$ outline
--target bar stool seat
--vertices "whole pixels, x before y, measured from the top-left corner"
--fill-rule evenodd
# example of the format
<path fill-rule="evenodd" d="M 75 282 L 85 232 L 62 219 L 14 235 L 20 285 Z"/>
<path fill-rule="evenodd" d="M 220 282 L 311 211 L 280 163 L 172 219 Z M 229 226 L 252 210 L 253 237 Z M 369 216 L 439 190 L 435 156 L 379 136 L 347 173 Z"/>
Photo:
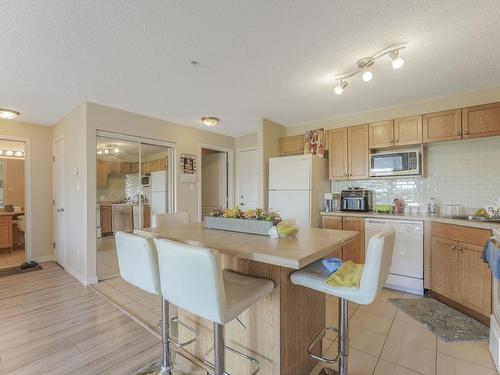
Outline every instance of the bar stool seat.
<path fill-rule="evenodd" d="M 191 313 L 213 322 L 214 344 L 214 375 L 224 375 L 224 352 L 226 348 L 250 361 L 258 363 L 255 359 L 224 345 L 224 325 L 235 319 L 246 310 L 260 299 L 273 291 L 274 281 L 239 274 L 228 270 L 222 270 L 219 253 L 210 249 L 176 242 L 165 239 L 156 239 L 160 270 L 161 290 L 163 297 L 179 307 Z"/>
<path fill-rule="evenodd" d="M 339 362 L 339 374 L 348 375 L 348 367 L 349 337 L 348 328 L 349 322 L 348 301 L 366 305 L 374 301 L 386 282 L 392 262 L 392 258 L 395 236 L 394 229 L 374 235 L 370 238 L 366 252 L 366 259 L 361 276 L 359 288 L 329 286 L 326 281 L 331 274 L 323 266 L 321 260 L 317 261 L 290 275 L 290 279 L 293 284 L 309 288 L 339 298 L 338 329 L 331 327 L 324 328 L 308 347 L 308 352 L 311 357 L 321 362 L 330 364 Z M 313 353 L 313 348 L 325 335 L 327 331 L 339 332 L 339 349 L 336 358 L 326 358 Z"/>

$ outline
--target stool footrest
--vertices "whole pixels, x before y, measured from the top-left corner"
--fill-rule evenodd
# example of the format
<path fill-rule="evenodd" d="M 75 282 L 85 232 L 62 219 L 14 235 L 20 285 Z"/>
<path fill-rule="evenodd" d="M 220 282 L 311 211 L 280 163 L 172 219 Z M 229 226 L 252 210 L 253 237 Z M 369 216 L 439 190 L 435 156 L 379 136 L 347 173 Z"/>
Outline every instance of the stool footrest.
<path fill-rule="evenodd" d="M 181 343 L 175 341 L 169 337 L 168 341 L 176 347 L 178 348 L 185 347 L 197 341 L 199 334 L 199 332 L 195 329 L 183 322 L 177 317 L 170 318 L 172 323 L 176 323 L 180 325 L 188 330 L 194 334 L 196 336 L 192 339 Z"/>
<path fill-rule="evenodd" d="M 339 332 L 337 328 L 331 327 L 326 327 L 321 331 L 311 343 L 308 347 L 307 350 L 309 356 L 314 359 L 324 363 L 330 364 L 338 362 L 339 357 L 341 353 L 338 352 L 335 358 L 328 358 L 324 357 L 321 355 L 315 354 L 313 351 L 314 346 L 324 338 L 328 331 L 329 332 Z"/>
<path fill-rule="evenodd" d="M 259 361 L 255 358 L 247 355 L 240 351 L 228 346 L 224 346 L 225 350 L 226 350 L 241 357 L 246 360 L 252 363 L 256 368 L 250 375 L 255 375 L 260 372 L 260 365 Z M 210 352 L 215 348 L 211 347 L 205 354 L 203 357 L 203 362 L 208 365 L 212 368 L 214 367 L 214 364 L 207 359 L 206 358 Z M 225 371 L 224 372 L 225 375 L 231 375 L 231 374 Z"/>

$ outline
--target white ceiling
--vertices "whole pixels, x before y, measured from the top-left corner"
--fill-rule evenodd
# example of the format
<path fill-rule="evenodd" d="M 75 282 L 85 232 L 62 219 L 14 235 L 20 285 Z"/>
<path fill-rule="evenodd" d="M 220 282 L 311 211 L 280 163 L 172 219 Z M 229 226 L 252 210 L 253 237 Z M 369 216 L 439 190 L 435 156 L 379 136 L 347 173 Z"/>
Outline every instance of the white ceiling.
<path fill-rule="evenodd" d="M 0 106 L 8 106 L 23 112 L 20 120 L 51 125 L 83 101 L 91 101 L 201 128 L 199 118 L 206 115 L 217 115 L 223 120 L 213 131 L 235 136 L 255 131 L 262 116 L 287 125 L 293 125 L 500 85 L 500 8 L 498 0 L 398 0 L 359 1 L 307 0 L 202 1 L 196 0 L 151 0 L 147 1 L 99 0 L 0 0 L 1 17 L 0 28 Z M 341 97 L 333 93 L 333 75 L 353 68 L 356 60 L 394 43 L 409 42 L 402 56 L 407 62 L 400 71 L 392 71 L 388 56 L 374 66 L 374 80 L 367 85 L 356 78 Z M 200 60 L 200 68 L 194 68 L 188 63 L 192 60 Z"/>

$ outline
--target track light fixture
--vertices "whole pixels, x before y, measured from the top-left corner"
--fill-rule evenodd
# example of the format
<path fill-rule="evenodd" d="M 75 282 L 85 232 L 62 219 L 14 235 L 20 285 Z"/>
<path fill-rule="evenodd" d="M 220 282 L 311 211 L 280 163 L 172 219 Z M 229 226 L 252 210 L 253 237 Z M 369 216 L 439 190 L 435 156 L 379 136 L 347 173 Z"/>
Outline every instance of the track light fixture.
<path fill-rule="evenodd" d="M 401 50 L 405 48 L 407 43 L 401 43 L 403 44 L 393 45 L 378 52 L 373 56 L 363 58 L 357 61 L 357 68 L 352 71 L 336 75 L 334 80 L 338 81 L 338 85 L 334 88 L 337 95 L 341 95 L 348 84 L 346 80 L 362 72 L 362 77 L 363 81 L 368 82 L 372 80 L 373 74 L 370 68 L 375 62 L 379 58 L 386 55 L 390 56 L 392 64 L 393 70 L 399 69 L 404 64 L 404 60 L 399 55 Z"/>

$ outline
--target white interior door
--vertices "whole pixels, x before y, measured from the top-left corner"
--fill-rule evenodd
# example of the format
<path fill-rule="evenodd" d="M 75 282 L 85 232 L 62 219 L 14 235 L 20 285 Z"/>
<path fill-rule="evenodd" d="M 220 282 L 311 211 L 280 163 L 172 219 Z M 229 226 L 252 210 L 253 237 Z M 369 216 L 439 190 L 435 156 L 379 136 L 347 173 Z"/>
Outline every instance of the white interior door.
<path fill-rule="evenodd" d="M 214 152 L 210 150 L 204 150 L 202 157 L 202 212 L 203 216 L 208 215 L 211 210 L 218 208 L 228 208 L 227 196 L 228 192 L 227 187 L 227 152 Z"/>
<path fill-rule="evenodd" d="M 252 209 L 257 208 L 258 202 L 258 164 L 257 149 L 252 149 L 250 150 L 242 150 L 238 152 L 238 197 L 237 204 L 243 209 Z"/>
<path fill-rule="evenodd" d="M 64 267 L 66 262 L 65 257 L 65 223 L 64 200 L 65 195 L 64 172 L 64 139 L 60 139 L 54 143 L 54 200 L 55 222 L 55 261 Z"/>

